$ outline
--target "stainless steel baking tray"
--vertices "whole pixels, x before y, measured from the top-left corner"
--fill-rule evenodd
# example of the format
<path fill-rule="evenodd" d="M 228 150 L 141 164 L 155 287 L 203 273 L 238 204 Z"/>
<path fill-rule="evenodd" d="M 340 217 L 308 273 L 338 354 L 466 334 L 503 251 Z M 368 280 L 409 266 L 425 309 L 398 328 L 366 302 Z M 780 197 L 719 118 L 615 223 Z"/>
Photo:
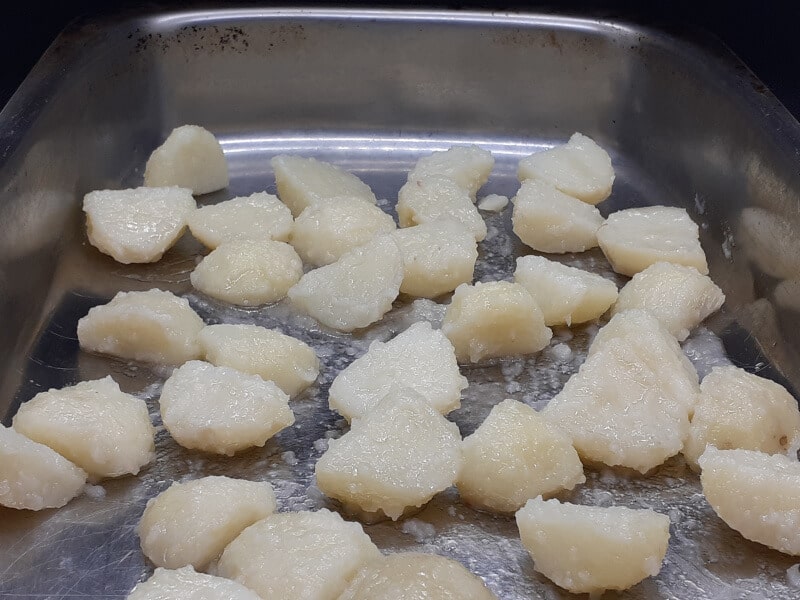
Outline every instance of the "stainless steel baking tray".
<path fill-rule="evenodd" d="M 514 194 L 516 160 L 536 149 L 562 141 L 577 130 L 593 136 L 612 153 L 618 176 L 612 197 L 601 206 L 605 213 L 633 205 L 668 204 L 686 207 L 700 226 L 712 274 L 729 298 L 724 310 L 685 345 L 702 373 L 726 354 L 734 362 L 798 389 L 800 379 L 794 295 L 775 293 L 800 274 L 798 214 L 800 127 L 738 60 L 714 40 L 681 38 L 625 23 L 538 15 L 317 10 L 253 10 L 176 13 L 78 25 L 61 34 L 0 115 L 0 357 L 0 414 L 7 425 L 19 405 L 41 390 L 111 374 L 127 390 L 146 399 L 157 422 L 157 396 L 165 371 L 81 353 L 75 335 L 77 318 L 118 291 L 159 287 L 185 295 L 208 322 L 245 321 L 275 326 L 309 341 L 319 352 L 324 368 L 317 384 L 294 403 L 298 423 L 261 448 L 227 460 L 181 450 L 160 430 L 157 460 L 139 476 L 108 481 L 60 510 L 35 513 L 0 509 L 0 596 L 7 598 L 121 598 L 152 570 L 140 552 L 134 529 L 146 501 L 175 480 L 222 473 L 273 482 L 283 511 L 327 505 L 312 483 L 313 465 L 329 437 L 341 435 L 344 425 L 326 406 L 326 390 L 335 374 L 374 339 L 386 339 L 417 318 L 440 319 L 442 304 L 401 302 L 384 322 L 352 336 L 323 331 L 282 304 L 257 310 L 237 310 L 208 301 L 192 291 L 187 278 L 202 248 L 188 236 L 153 266 L 120 266 L 87 245 L 79 205 L 84 192 L 138 185 L 147 155 L 175 125 L 201 123 L 220 136 L 232 173 L 230 188 L 200 200 L 206 203 L 275 186 L 268 157 L 284 151 L 331 159 L 365 179 L 390 211 L 405 174 L 419 155 L 459 142 L 477 143 L 494 151 L 498 165 L 484 193 Z M 717 519 L 701 495 L 697 479 L 675 459 L 650 478 L 630 477 L 609 470 L 588 472 L 588 484 L 566 498 L 579 502 L 656 508 L 672 518 L 672 542 L 661 574 L 618 596 L 628 598 L 787 598 L 800 596 L 785 574 L 796 560 L 742 539 Z M 569 597 L 536 573 L 521 546 L 513 520 L 474 512 L 448 491 L 405 524 L 380 523 L 365 528 L 385 551 L 421 549 L 453 556 L 483 578 L 501 598 Z M 572 349 L 571 359 L 551 352 L 463 368 L 471 384 L 453 418 L 465 435 L 471 432 L 500 398 L 512 397 L 541 407 L 579 366 L 595 325 L 555 334 Z M 478 280 L 510 276 L 515 256 L 525 251 L 510 233 L 509 211 L 487 218 L 490 234 L 481 251 Z M 561 259 L 615 277 L 597 251 Z M 745 206 L 765 210 L 743 230 L 739 219 Z"/>

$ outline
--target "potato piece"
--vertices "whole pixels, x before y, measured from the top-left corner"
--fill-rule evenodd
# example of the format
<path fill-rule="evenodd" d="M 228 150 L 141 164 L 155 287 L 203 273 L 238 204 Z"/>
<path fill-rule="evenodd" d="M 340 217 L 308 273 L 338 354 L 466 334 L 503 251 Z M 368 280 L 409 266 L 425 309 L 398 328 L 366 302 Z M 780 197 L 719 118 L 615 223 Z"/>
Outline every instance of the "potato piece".
<path fill-rule="evenodd" d="M 749 206 L 742 209 L 739 218 L 739 226 L 736 231 L 736 241 L 745 251 L 749 259 L 762 271 L 768 275 L 781 279 L 800 279 L 800 236 L 798 232 L 798 220 L 793 211 L 788 214 L 781 214 L 755 206 Z"/>
<path fill-rule="evenodd" d="M 657 262 L 667 262 L 695 267 L 701 274 L 709 274 L 705 255 L 699 241 L 699 230 L 684 208 L 654 206 L 622 210 L 611 214 L 597 232 L 598 243 L 615 271 L 623 275 L 632 276 Z"/>
<path fill-rule="evenodd" d="M 362 418 L 353 420 L 350 431 L 338 439 L 330 440 L 328 449 L 319 459 L 315 468 L 318 487 L 327 495 L 367 512 L 381 512 L 396 521 L 407 507 L 420 507 L 436 494 L 454 483 L 461 467 L 461 439 L 458 427 L 436 412 L 425 398 L 410 388 L 395 388 Z"/>
<path fill-rule="evenodd" d="M 431 175 L 445 176 L 449 178 L 466 191 L 474 201 L 477 192 L 487 181 L 494 164 L 494 159 L 489 151 L 481 148 L 476 145 L 455 145 L 444 151 L 437 151 L 427 156 L 420 158 L 408 176 L 408 181 L 419 180 Z"/>
<path fill-rule="evenodd" d="M 238 583 L 224 578 L 195 572 L 191 565 L 177 570 L 170 570 L 162 568 L 156 568 L 154 573 L 149 579 L 136 585 L 126 599 L 128 600 L 260 600 L 259 595 Z"/>
<path fill-rule="evenodd" d="M 149 500 L 137 528 L 143 553 L 157 566 L 175 569 L 188 565 L 203 570 L 222 550 L 247 527 L 273 513 L 277 507 L 273 489 L 269 483 L 242 480 L 219 476 L 209 476 L 183 483 L 175 482 L 157 496 Z"/>
<path fill-rule="evenodd" d="M 322 266 L 333 263 L 346 253 L 368 242 L 377 235 L 390 233 L 397 228 L 392 217 L 375 205 L 357 197 L 340 197 L 305 208 L 295 222 L 291 236 L 291 243 L 305 263 L 315 266 Z"/>
<path fill-rule="evenodd" d="M 59 508 L 81 493 L 86 482 L 87 474 L 82 470 L 50 448 L 31 440 L 14 430 L 0 425 L 0 505 L 17 509 L 40 510 L 47 508 Z"/>
<path fill-rule="evenodd" d="M 218 324 L 205 327 L 197 337 L 206 360 L 214 365 L 230 367 L 242 372 L 257 375 L 266 380 L 273 381 L 290 397 L 296 396 L 315 381 L 319 373 L 319 361 L 313 349 L 302 341 L 274 330 L 255 325 L 243 324 Z"/>
<path fill-rule="evenodd" d="M 154 459 L 154 428 L 151 423 L 147 406 L 145 402 L 120 390 L 119 386 L 109 375 L 104 379 L 81 382 L 73 386 L 41 392 L 28 402 L 22 404 L 12 422 L 15 430 L 33 440 L 50 447 L 95 478 L 112 477 L 138 473 L 140 469 Z"/>
<path fill-rule="evenodd" d="M 336 600 L 361 566 L 380 557 L 380 552 L 358 523 L 346 522 L 336 513 L 322 509 L 315 512 L 294 512 L 274 514 L 249 527 L 225 549 L 218 566 L 219 574 L 239 582 L 256 591 L 262 598 Z"/>
<path fill-rule="evenodd" d="M 159 401 L 162 420 L 166 429 L 181 446 L 230 456 L 238 451 L 255 446 L 262 447 L 273 435 L 294 423 L 294 415 L 288 405 L 289 397 L 274 382 L 227 367 L 217 367 L 201 361 L 189 361 L 175 371 L 165 383 Z"/>
<path fill-rule="evenodd" d="M 668 547 L 670 521 L 668 517 L 650 510 L 632 509 L 618 506 L 608 507 L 584 506 L 537 498 L 528 501 L 524 508 L 517 512 L 516 518 L 522 541 L 534 561 L 534 569 L 572 593 L 600 593 L 605 590 L 624 590 L 659 572 Z"/>
<path fill-rule="evenodd" d="M 375 238 L 368 243 L 345 254 L 337 262 L 306 273 L 295 286 L 289 290 L 288 296 L 297 307 L 328 327 L 346 332 L 365 327 L 380 319 L 391 307 L 398 294 L 403 277 L 403 261 L 399 248 L 390 235 L 383 235 Z"/>
<path fill-rule="evenodd" d="M 161 146 L 154 150 L 147 161 L 144 176 L 145 187 L 178 186 L 191 189 L 193 194 L 198 195 L 209 193 L 227 187 L 229 180 L 227 163 L 221 146 L 214 135 L 204 128 L 193 125 L 185 125 L 174 129 Z"/>
<path fill-rule="evenodd" d="M 481 199 L 477 204 L 478 209 L 480 210 L 492 212 L 500 212 L 505 209 L 509 202 L 509 197 L 497 194 L 490 194 Z"/>
<path fill-rule="evenodd" d="M 523 243 L 538 251 L 552 253 L 581 252 L 598 246 L 597 231 L 605 221 L 597 208 L 561 192 L 546 181 L 530 179 L 524 181 L 513 200 L 514 206 L 512 216 L 513 230 Z"/>
<path fill-rule="evenodd" d="M 501 281 L 470 285 L 462 284 L 455 290 L 451 303 L 447 306 L 441 330 L 453 344 L 459 361 L 477 362 L 484 358 L 537 352 L 547 346 L 552 336 L 552 331 L 545 326 L 542 312 L 528 291 L 519 284 Z"/>
<path fill-rule="evenodd" d="M 604 200 L 610 195 L 615 176 L 610 157 L 606 151 L 590 138 L 580 133 L 574 133 L 566 144 L 534 154 L 521 160 L 518 169 L 518 177 L 521 182 L 530 179 L 542 180 L 552 185 L 560 191 L 589 204 L 595 205 Z"/>
<path fill-rule="evenodd" d="M 437 412 L 445 414 L 460 407 L 461 391 L 468 386 L 467 379 L 460 374 L 453 346 L 441 331 L 434 330 L 428 322 L 417 322 L 388 342 L 372 341 L 367 353 L 354 361 L 334 379 L 329 392 L 329 406 L 349 420 L 362 417 L 373 408 L 396 386 L 410 387 L 424 397 Z"/>
<path fill-rule="evenodd" d="M 154 363 L 179 364 L 200 357 L 200 348 L 197 342 L 197 335 L 204 326 L 204 322 L 191 308 L 188 301 L 169 292 L 155 289 L 141 292 L 118 292 L 109 303 L 93 307 L 77 324 L 77 333 L 81 348 L 88 351 L 112 355 L 122 358 Z"/>
<path fill-rule="evenodd" d="M 222 244 L 205 257 L 190 275 L 192 286 L 210 297 L 233 304 L 243 306 L 254 306 L 276 302 L 284 298 L 291 287 L 299 281 L 303 273 L 302 261 L 293 248 L 287 243 L 274 241 L 241 240 Z"/>
<path fill-rule="evenodd" d="M 578 324 L 598 318 L 616 301 L 618 293 L 616 285 L 611 281 L 599 275 L 578 269 L 541 257 L 531 255 L 517 258 L 514 280 L 526 288 L 542 311 L 545 326 Z"/>
<path fill-rule="evenodd" d="M 87 234 L 90 243 L 99 250 L 123 264 L 156 262 L 183 234 L 189 217 L 196 211 L 196 204 L 189 189 L 174 187 L 153 188 L 141 187 L 133 189 L 92 191 L 84 196 L 83 210 L 86 214 Z"/>

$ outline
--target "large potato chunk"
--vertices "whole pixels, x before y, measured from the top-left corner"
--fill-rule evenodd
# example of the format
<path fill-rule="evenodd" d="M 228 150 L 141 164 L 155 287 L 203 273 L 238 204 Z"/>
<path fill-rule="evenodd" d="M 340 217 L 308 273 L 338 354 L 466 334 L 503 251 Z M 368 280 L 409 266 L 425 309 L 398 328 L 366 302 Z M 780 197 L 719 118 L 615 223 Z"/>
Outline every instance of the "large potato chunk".
<path fill-rule="evenodd" d="M 109 303 L 91 308 L 86 316 L 77 321 L 77 334 L 82 349 L 129 359 L 155 363 L 178 364 L 200 357 L 200 348 L 197 342 L 197 335 L 204 326 L 202 319 L 193 311 L 186 299 L 157 288 L 141 292 L 118 292 Z"/>
<path fill-rule="evenodd" d="M 520 161 L 518 169 L 518 177 L 521 182 L 530 179 L 542 180 L 552 185 L 563 193 L 593 205 L 605 200 L 610 194 L 615 177 L 609 154 L 589 137 L 576 132 L 570 138 L 567 144 L 534 154 Z"/>
<path fill-rule="evenodd" d="M 537 498 L 531 500 L 515 514 L 522 541 L 534 561 L 534 568 L 563 588 L 574 593 L 597 593 L 607 590 L 624 590 L 659 572 L 668 547 L 670 522 L 668 517 L 650 510 L 638 510 L 621 507 L 602 507 L 582 506 Z"/>
<path fill-rule="evenodd" d="M 438 151 L 419 159 L 408 176 L 408 181 L 419 180 L 431 175 L 445 176 L 451 179 L 470 194 L 470 196 L 474 199 L 479 188 L 485 184 L 494 165 L 494 159 L 489 151 L 474 145 L 467 146 L 453 146 L 445 151 Z"/>
<path fill-rule="evenodd" d="M 441 414 L 446 414 L 460 406 L 461 391 L 467 387 L 468 381 L 460 374 L 453 346 L 441 331 L 434 330 L 428 322 L 417 322 L 388 342 L 373 341 L 366 354 L 355 360 L 334 379 L 329 392 L 329 406 L 349 420 L 362 417 L 396 386 L 410 387 L 420 394 Z"/>
<path fill-rule="evenodd" d="M 177 186 L 191 189 L 195 195 L 206 194 L 226 187 L 229 182 L 228 169 L 222 148 L 212 133 L 201 127 L 193 125 L 184 125 L 173 130 L 163 144 L 154 150 L 147 161 L 144 177 L 144 185 L 148 187 Z"/>
<path fill-rule="evenodd" d="M 453 344 L 459 361 L 476 362 L 484 358 L 537 352 L 547 346 L 552 336 L 552 331 L 545 326 L 542 312 L 529 292 L 519 284 L 501 281 L 470 285 L 462 284 L 456 289 L 451 302 L 447 307 L 441 329 Z"/>
<path fill-rule="evenodd" d="M 403 278 L 403 261 L 399 248 L 390 235 L 384 235 L 375 238 L 370 242 L 343 255 L 337 262 L 306 273 L 294 287 L 289 290 L 288 296 L 295 305 L 326 326 L 346 332 L 365 327 L 378 320 L 391 309 L 393 302 L 398 295 Z"/>
<path fill-rule="evenodd" d="M 21 405 L 13 420 L 14 429 L 33 440 L 48 446 L 74 463 L 94 478 L 115 477 L 127 474 L 135 474 L 154 458 L 154 429 L 150 421 L 148 409 L 145 402 L 121 391 L 118 384 L 108 375 L 104 379 L 82 382 L 73 386 L 39 393 L 31 400 Z"/>
<path fill-rule="evenodd" d="M 12 429 L 0 426 L 0 505 L 18 509 L 39 510 L 47 508 L 59 508 L 81 493 L 86 482 L 87 473 L 47 446 L 33 441 Z"/>
<path fill-rule="evenodd" d="M 225 547 L 247 527 L 273 513 L 276 507 L 276 501 L 271 485 L 266 482 L 256 482 L 217 476 L 211 476 L 183 483 L 174 482 L 170 487 L 148 502 L 137 529 L 143 552 L 155 565 L 174 569 L 188 565 L 201 570 L 221 553 Z"/>
<path fill-rule="evenodd" d="M 583 466 L 568 436 L 527 405 L 511 399 L 507 399 L 493 407 L 486 419 L 473 434 L 463 440 L 464 465 L 457 482 L 459 493 L 466 502 L 477 507 L 499 512 L 514 512 L 523 506 L 527 500 L 541 495 L 549 496 L 584 482 Z"/>
<path fill-rule="evenodd" d="M 461 440 L 458 427 L 436 412 L 425 398 L 409 388 L 395 388 L 362 418 L 353 420 L 350 431 L 338 439 L 331 440 L 328 449 L 319 459 L 315 468 L 318 486 L 325 494 L 367 512 L 381 512 L 394 520 L 398 519 L 407 507 L 420 507 L 436 494 L 453 484 L 461 467 Z"/>
<path fill-rule="evenodd" d="M 615 271 L 623 275 L 632 276 L 657 262 L 667 262 L 695 267 L 701 274 L 708 274 L 706 258 L 699 241 L 699 229 L 684 209 L 664 206 L 633 208 L 612 213 L 597 232 L 598 243 Z"/>
<path fill-rule="evenodd" d="M 82 208 L 86 214 L 87 235 L 91 244 L 120 263 L 147 263 L 159 261 L 163 255 L 183 234 L 189 217 L 197 208 L 190 189 L 175 187 L 165 187 L 153 188 L 141 187 L 136 189 L 95 191 L 85 195 Z"/>
<path fill-rule="evenodd" d="M 152 576 L 147 580 L 136 585 L 128 596 L 126 600 L 262 600 L 256 593 L 236 582 L 220 577 L 195 572 L 192 567 L 188 566 L 177 570 L 170 570 L 162 568 L 157 568 Z"/>
<path fill-rule="evenodd" d="M 514 275 L 515 281 L 525 287 L 542 311 L 545 325 L 549 326 L 565 324 L 569 325 L 581 323 L 600 317 L 617 299 L 618 292 L 615 283 L 599 275 L 575 268 L 537 256 L 529 255 L 517 259 Z"/>
<path fill-rule="evenodd" d="M 205 327 L 197 337 L 206 360 L 215 365 L 230 367 L 243 372 L 258 375 L 266 380 L 273 381 L 287 394 L 293 397 L 305 389 L 315 381 L 319 373 L 319 360 L 311 347 L 296 338 L 257 325 L 241 324 L 219 324 Z"/>
<path fill-rule="evenodd" d="M 288 600 L 336 600 L 361 566 L 380 557 L 380 553 L 359 524 L 345 521 L 336 513 L 323 509 L 316 512 L 295 512 L 274 514 L 249 527 L 225 549 L 218 566 L 219 574 L 239 582 L 256 591 L 261 597 Z"/>

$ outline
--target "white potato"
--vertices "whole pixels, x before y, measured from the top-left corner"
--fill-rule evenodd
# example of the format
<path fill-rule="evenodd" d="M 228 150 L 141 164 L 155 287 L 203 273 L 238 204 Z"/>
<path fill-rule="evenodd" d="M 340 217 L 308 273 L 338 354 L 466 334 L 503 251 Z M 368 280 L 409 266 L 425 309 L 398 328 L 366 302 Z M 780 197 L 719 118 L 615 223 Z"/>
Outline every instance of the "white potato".
<path fill-rule="evenodd" d="M 247 527 L 273 513 L 276 508 L 275 496 L 270 483 L 241 480 L 218 476 L 209 476 L 183 483 L 175 482 L 157 496 L 149 500 L 137 528 L 143 553 L 157 566 L 174 569 L 189 565 L 197 569 L 203 569 L 222 552 L 225 547 Z"/>
<path fill-rule="evenodd" d="M 425 398 L 410 388 L 395 388 L 362 418 L 353 420 L 350 430 L 340 438 L 330 440 L 328 449 L 319 459 L 315 468 L 318 487 L 327 495 L 369 513 L 381 512 L 394 520 L 398 519 L 408 507 L 419 507 L 429 501 L 434 495 L 452 485 L 458 476 L 462 462 L 459 431 L 456 425 L 448 421 L 433 408 Z"/>
<path fill-rule="evenodd" d="M 599 275 L 568 266 L 539 256 L 528 255 L 517 259 L 514 280 L 526 288 L 542 311 L 545 325 L 549 326 L 565 324 L 569 325 L 581 323 L 600 317 L 617 299 L 618 292 L 615 283 Z"/>
<path fill-rule="evenodd" d="M 446 310 L 441 330 L 453 344 L 459 361 L 477 362 L 484 358 L 537 352 L 547 346 L 552 336 L 552 331 L 545 326 L 542 312 L 528 291 L 519 284 L 502 281 L 472 284 L 462 284 L 457 288 Z"/>
<path fill-rule="evenodd" d="M 200 357 L 200 348 L 197 342 L 197 335 L 204 326 L 202 319 L 193 311 L 186 299 L 158 289 L 139 292 L 118 292 L 108 304 L 93 307 L 77 324 L 77 332 L 81 349 L 129 359 L 155 363 L 178 364 Z"/>
<path fill-rule="evenodd" d="M 474 199 L 479 188 L 485 184 L 494 165 L 494 159 L 489 151 L 474 145 L 463 146 L 455 145 L 444 151 L 437 151 L 427 156 L 420 158 L 408 176 L 408 181 L 412 181 L 422 179 L 430 175 L 436 175 L 448 177 L 467 192 Z"/>
<path fill-rule="evenodd" d="M 594 205 L 604 200 L 610 195 L 615 176 L 610 157 L 606 151 L 590 138 L 580 133 L 574 133 L 566 144 L 534 154 L 521 160 L 518 169 L 518 177 L 521 182 L 530 179 L 542 180 L 552 185 L 562 192 L 587 203 Z"/>
<path fill-rule="evenodd" d="M 288 405 L 289 397 L 274 382 L 227 367 L 217 367 L 203 361 L 189 361 L 175 371 L 165 383 L 159 401 L 163 425 L 181 446 L 230 456 L 238 451 L 255 446 L 261 447 L 276 433 L 294 423 L 294 415 Z"/>
<path fill-rule="evenodd" d="M 259 596 L 254 592 L 236 582 L 220 577 L 195 572 L 191 565 L 175 570 L 156 568 L 154 573 L 149 579 L 136 585 L 128 596 L 126 600 L 260 600 Z"/>
<path fill-rule="evenodd" d="M 668 517 L 650 510 L 632 509 L 618 506 L 608 507 L 584 506 L 537 498 L 531 500 L 515 515 L 522 542 L 534 560 L 534 569 L 570 592 L 596 594 L 608 590 L 624 590 L 659 572 L 668 547 L 670 521 Z"/>
<path fill-rule="evenodd" d="M 319 360 L 311 347 L 296 338 L 257 325 L 243 324 L 218 324 L 205 327 L 197 337 L 205 359 L 214 365 L 230 367 L 243 372 L 258 375 L 266 380 L 273 381 L 290 397 L 296 396 L 315 381 L 319 373 Z"/>
<path fill-rule="evenodd" d="M 695 267 L 701 274 L 708 274 L 708 268 L 705 255 L 699 241 L 699 229 L 689 216 L 685 209 L 665 206 L 653 206 L 648 207 L 625 209 L 611 214 L 597 232 L 598 243 L 615 271 L 623 275 L 632 276 L 657 262 L 667 262 Z"/>
<path fill-rule="evenodd" d="M 187 220 L 196 210 L 196 203 L 189 189 L 174 187 L 140 187 L 135 189 L 94 191 L 84 195 L 83 210 L 86 214 L 87 235 L 91 245 L 123 264 L 156 262 L 181 236 L 186 228 Z"/>
<path fill-rule="evenodd" d="M 13 420 L 13 429 L 33 440 L 48 446 L 78 466 L 94 478 L 115 477 L 127 474 L 137 474 L 141 468 L 153 460 L 155 430 L 151 423 L 147 406 L 145 402 L 120 390 L 119 385 L 108 375 L 104 379 L 81 382 L 73 386 L 41 392 L 28 402 L 22 404 Z"/>
<path fill-rule="evenodd" d="M 249 527 L 226 548 L 218 564 L 218 574 L 239 582 L 258 593 L 263 598 L 279 598 L 283 600 L 336 600 L 361 566 L 380 557 L 380 552 L 358 523 L 344 521 L 337 513 L 322 509 L 315 512 L 300 511 L 274 514 Z"/>
<path fill-rule="evenodd" d="M 210 253 L 199 263 L 190 276 L 191 282 L 196 289 L 213 298 L 239 306 L 255 306 L 279 301 L 285 297 L 289 289 L 300 280 L 303 273 L 302 261 L 293 248 L 287 243 L 276 241 L 241 240 L 223 243 Z"/>
<path fill-rule="evenodd" d="M 497 194 L 490 194 L 481 199 L 477 204 L 479 210 L 494 212 L 501 212 L 509 204 L 509 197 Z"/>
<path fill-rule="evenodd" d="M 186 125 L 174 129 L 161 146 L 153 151 L 146 164 L 143 184 L 148 187 L 177 186 L 191 189 L 194 195 L 206 194 L 227 187 L 229 180 L 227 163 L 221 146 L 213 134 L 200 126 Z"/>
<path fill-rule="evenodd" d="M 793 214 L 780 214 L 754 205 L 742 209 L 739 218 L 739 226 L 736 231 L 737 246 L 741 245 L 748 257 L 761 271 L 773 277 L 784 279 L 800 279 L 800 239 L 797 216 Z"/>
<path fill-rule="evenodd" d="M 295 286 L 289 290 L 288 297 L 299 308 L 326 326 L 346 332 L 365 327 L 378 320 L 389 311 L 398 295 L 403 276 L 403 262 L 400 250 L 390 235 L 381 235 L 366 244 L 345 254 L 336 262 L 306 273 Z"/>
<path fill-rule="evenodd" d="M 442 415 L 460 407 L 461 391 L 468 386 L 467 379 L 460 374 L 453 346 L 441 331 L 434 330 L 428 322 L 417 322 L 388 342 L 372 341 L 367 353 L 357 359 L 337 375 L 329 389 L 329 406 L 349 420 L 362 417 L 396 386 L 410 387 L 421 395 Z"/>

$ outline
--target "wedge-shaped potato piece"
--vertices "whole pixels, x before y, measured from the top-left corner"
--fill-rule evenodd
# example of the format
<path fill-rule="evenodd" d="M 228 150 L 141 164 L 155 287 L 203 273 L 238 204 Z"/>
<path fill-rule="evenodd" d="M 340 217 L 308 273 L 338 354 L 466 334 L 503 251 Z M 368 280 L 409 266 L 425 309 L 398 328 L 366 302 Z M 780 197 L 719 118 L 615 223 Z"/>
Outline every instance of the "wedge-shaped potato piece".
<path fill-rule="evenodd" d="M 477 192 L 487 181 L 494 165 L 494 159 L 489 151 L 474 145 L 459 146 L 455 145 L 444 151 L 437 151 L 427 156 L 420 158 L 408 176 L 408 181 L 423 179 L 430 175 L 446 176 L 451 179 L 468 193 L 474 200 Z"/>
<path fill-rule="evenodd" d="M 460 374 L 453 346 L 441 331 L 434 330 L 428 322 L 417 322 L 388 342 L 372 341 L 367 353 L 354 361 L 336 377 L 330 387 L 329 396 L 330 408 L 337 411 L 347 419 L 361 418 L 396 386 L 410 387 L 424 397 L 438 413 L 446 414 L 460 406 L 461 391 L 468 386 L 467 379 Z"/>
<path fill-rule="evenodd" d="M 312 348 L 303 342 L 280 332 L 255 325 L 243 324 L 219 324 L 205 327 L 197 338 L 206 360 L 214 365 L 230 367 L 243 372 L 258 375 L 266 380 L 273 381 L 290 397 L 296 396 L 315 381 L 319 373 L 319 360 Z"/>
<path fill-rule="evenodd" d="M 187 220 L 196 210 L 196 204 L 189 189 L 174 187 L 142 187 L 134 189 L 93 191 L 85 195 L 82 208 L 86 214 L 87 235 L 90 243 L 102 252 L 125 264 L 157 262 L 163 255 L 181 236 L 186 228 Z"/>
<path fill-rule="evenodd" d="M 47 446 L 33 441 L 13 429 L 0 426 L 0 505 L 17 509 L 40 510 L 47 508 L 59 508 L 81 493 L 86 482 L 87 473 Z"/>
<path fill-rule="evenodd" d="M 395 230 L 396 226 L 392 217 L 373 204 L 358 197 L 333 198 L 326 202 L 307 207 L 295 221 L 291 237 L 291 243 L 305 263 L 315 266 L 323 266 L 335 262 L 343 255 L 353 249 L 365 244 L 377 235 L 390 233 Z"/>
<path fill-rule="evenodd" d="M 343 255 L 337 262 L 306 273 L 294 287 L 289 290 L 288 296 L 296 306 L 326 326 L 346 332 L 365 327 L 378 320 L 389 311 L 398 295 L 403 278 L 403 261 L 399 248 L 390 235 L 384 235 L 375 238 L 370 242 Z"/>
<path fill-rule="evenodd" d="M 513 230 L 523 243 L 538 251 L 550 253 L 581 252 L 597 246 L 597 231 L 604 222 L 603 218 L 595 207 L 561 192 L 546 181 L 531 179 L 524 181 L 513 200 L 514 206 L 512 216 Z"/>
<path fill-rule="evenodd" d="M 618 292 L 615 283 L 599 275 L 568 266 L 542 257 L 531 255 L 517 258 L 514 276 L 515 281 L 525 287 L 540 308 L 547 326 L 579 324 L 600 317 L 617 299 Z"/>
<path fill-rule="evenodd" d="M 291 211 L 275 196 L 262 191 L 246 197 L 238 197 L 215 204 L 202 207 L 190 214 L 187 223 L 194 237 L 213 250 L 223 243 L 242 240 L 277 241 L 288 241 L 293 225 Z"/>
<path fill-rule="evenodd" d="M 650 510 L 633 509 L 622 507 L 602 507 L 584 506 L 537 498 L 531 500 L 515 515 L 523 544 L 533 559 L 535 569 L 563 588 L 574 593 L 600 593 L 605 590 L 624 590 L 659 572 L 668 547 L 670 521 L 668 517 Z"/>
<path fill-rule="evenodd" d="M 127 474 L 135 474 L 154 458 L 154 431 L 145 402 L 121 391 L 118 385 L 109 375 L 104 379 L 82 382 L 73 386 L 41 392 L 29 401 L 21 405 L 13 420 L 14 429 L 32 440 L 48 446 L 81 468 L 94 478 L 115 477 Z"/>
<path fill-rule="evenodd" d="M 328 450 L 320 457 L 315 468 L 318 486 L 327 495 L 369 513 L 379 511 L 394 520 L 398 519 L 407 507 L 420 507 L 435 495 L 453 484 L 462 465 L 459 428 L 439 414 L 425 398 L 410 388 L 395 388 L 362 418 L 353 420 L 350 431 L 338 439 L 330 441 Z"/>
<path fill-rule="evenodd" d="M 521 508 L 528 499 L 543 495 L 550 496 L 564 490 L 568 490 L 585 481 L 582 464 L 568 435 L 527 405 L 511 399 L 507 399 L 493 407 L 487 418 L 474 433 L 463 440 L 464 463 L 456 485 L 463 500 L 476 507 L 503 513 L 514 512 Z"/>
<path fill-rule="evenodd" d="M 78 321 L 77 330 L 80 347 L 85 350 L 116 356 L 122 358 L 154 363 L 179 364 L 200 357 L 200 348 L 197 342 L 197 335 L 204 326 L 204 322 L 191 308 L 188 301 L 169 292 L 155 289 L 141 292 L 118 292 L 109 303 L 91 308 L 86 316 Z"/>
<path fill-rule="evenodd" d="M 213 134 L 200 126 L 192 125 L 184 125 L 173 130 L 163 144 L 154 150 L 147 161 L 144 177 L 144 185 L 148 187 L 177 186 L 191 189 L 194 195 L 206 194 L 227 187 L 229 180 L 227 163 L 221 146 Z"/>
<path fill-rule="evenodd" d="M 128 600 L 262 600 L 256 593 L 236 582 L 220 577 L 195 572 L 192 567 L 188 566 L 177 570 L 157 568 L 152 576 L 147 580 L 136 585 L 126 599 Z"/>
<path fill-rule="evenodd" d="M 632 208 L 612 213 L 597 232 L 598 243 L 615 271 L 623 275 L 632 276 L 657 262 L 667 262 L 695 267 L 701 274 L 708 274 L 708 269 L 705 254 L 699 242 L 699 230 L 684 208 L 653 206 L 652 207 Z"/>
<path fill-rule="evenodd" d="M 176 482 L 148 502 L 137 529 L 143 552 L 155 565 L 174 569 L 189 565 L 197 569 L 203 569 L 224 550 L 226 546 L 247 527 L 273 513 L 276 508 L 275 496 L 270 483 L 241 480 L 218 476 L 209 476 L 183 483 Z"/>
<path fill-rule="evenodd" d="M 324 509 L 314 512 L 292 512 L 273 514 L 248 528 L 226 548 L 219 562 L 218 574 L 239 582 L 258 593 L 263 598 L 279 598 L 285 600 L 315 599 L 320 600 L 336 600 L 361 566 L 380 557 L 380 553 L 359 524 L 345 521 L 336 513 Z"/>
<path fill-rule="evenodd" d="M 281 155 L 273 157 L 271 162 L 275 175 L 279 197 L 290 209 L 296 219 L 304 209 L 321 201 L 327 201 L 333 198 L 348 197 L 360 198 L 372 204 L 376 204 L 377 200 L 370 187 L 354 175 L 332 164 L 315 159 L 288 155 Z"/>
<path fill-rule="evenodd" d="M 451 302 L 447 307 L 441 329 L 454 346 L 458 360 L 462 362 L 477 362 L 484 358 L 537 352 L 547 346 L 552 336 L 552 331 L 545 326 L 542 312 L 530 294 L 522 285 L 503 281 L 462 285 L 456 289 Z"/>
<path fill-rule="evenodd" d="M 300 280 L 303 273 L 302 261 L 293 248 L 287 243 L 274 241 L 241 240 L 222 244 L 205 257 L 190 275 L 192 286 L 211 297 L 226 302 L 242 306 L 255 306 L 279 301 L 285 297 L 289 289 Z"/>
<path fill-rule="evenodd" d="M 575 133 L 570 138 L 567 144 L 536 153 L 520 161 L 518 169 L 518 177 L 521 182 L 530 179 L 542 180 L 552 185 L 565 194 L 594 205 L 604 200 L 610 195 L 615 176 L 610 157 L 606 151 L 590 138 L 580 133 Z"/>

